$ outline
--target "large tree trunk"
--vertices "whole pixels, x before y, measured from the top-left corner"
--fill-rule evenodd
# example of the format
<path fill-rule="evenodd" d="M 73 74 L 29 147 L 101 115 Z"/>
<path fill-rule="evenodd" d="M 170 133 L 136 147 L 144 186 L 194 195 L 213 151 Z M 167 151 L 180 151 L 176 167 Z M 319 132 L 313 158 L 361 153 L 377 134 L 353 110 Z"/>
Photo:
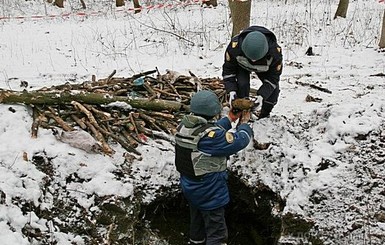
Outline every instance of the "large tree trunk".
<path fill-rule="evenodd" d="M 202 2 L 208 6 L 211 6 L 216 7 L 218 5 L 217 0 L 210 0 Z"/>
<path fill-rule="evenodd" d="M 236 0 L 229 0 L 229 5 L 233 26 L 232 33 L 232 37 L 238 34 L 244 29 L 248 27 L 249 27 L 250 23 L 251 1 L 252 0 L 246 0 L 242 1 Z"/>
<path fill-rule="evenodd" d="M 55 0 L 54 5 L 55 5 L 60 8 L 64 8 L 64 0 Z"/>
<path fill-rule="evenodd" d="M 385 48 L 385 9 L 383 15 L 382 28 L 381 35 L 379 44 L 379 48 Z"/>
<path fill-rule="evenodd" d="M 106 96 L 105 94 L 91 93 L 81 93 L 75 94 L 68 92 L 21 92 L 6 90 L 0 90 L 0 103 L 9 104 L 14 104 L 18 103 L 40 105 L 48 105 L 71 104 L 72 101 L 76 101 L 87 104 L 108 104 L 114 102 L 125 102 L 134 108 L 156 111 L 166 110 L 171 112 L 174 111 L 178 111 L 189 110 L 188 106 L 178 102 L 174 101 L 154 99 L 155 100 L 143 99 L 133 99 L 123 96 Z"/>
<path fill-rule="evenodd" d="M 133 0 L 134 7 L 135 9 L 134 13 L 138 13 L 141 12 L 141 7 L 139 3 L 139 0 Z"/>
<path fill-rule="evenodd" d="M 116 0 L 116 7 L 120 7 L 125 5 L 125 1 L 123 0 Z"/>
<path fill-rule="evenodd" d="M 335 14 L 334 19 L 338 18 L 336 17 L 341 17 L 346 18 L 349 2 L 349 0 L 340 0 L 338 6 L 338 7 Z"/>
<path fill-rule="evenodd" d="M 80 0 L 81 4 L 83 9 L 86 9 L 86 5 L 84 1 L 85 0 Z"/>

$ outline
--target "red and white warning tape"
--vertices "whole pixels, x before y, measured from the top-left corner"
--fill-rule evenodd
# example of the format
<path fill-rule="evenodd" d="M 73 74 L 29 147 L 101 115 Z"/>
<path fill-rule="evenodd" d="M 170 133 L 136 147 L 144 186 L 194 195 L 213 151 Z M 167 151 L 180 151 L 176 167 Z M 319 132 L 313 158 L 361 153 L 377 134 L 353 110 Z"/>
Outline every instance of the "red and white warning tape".
<path fill-rule="evenodd" d="M 0 16 L 0 21 L 3 20 L 10 20 L 31 19 L 41 19 L 48 18 L 52 19 L 57 18 L 68 18 L 72 16 L 93 16 L 105 14 L 105 12 L 99 11 L 94 11 L 92 12 L 85 12 L 67 13 L 47 15 L 42 15 L 20 16 Z M 184 6 L 192 5 L 196 5 L 200 3 L 208 2 L 210 0 L 186 0 L 186 1 L 175 3 L 164 4 L 148 5 L 137 8 L 118 8 L 117 7 L 116 12 L 128 12 L 142 10 L 162 9 L 167 8 L 174 8 Z"/>

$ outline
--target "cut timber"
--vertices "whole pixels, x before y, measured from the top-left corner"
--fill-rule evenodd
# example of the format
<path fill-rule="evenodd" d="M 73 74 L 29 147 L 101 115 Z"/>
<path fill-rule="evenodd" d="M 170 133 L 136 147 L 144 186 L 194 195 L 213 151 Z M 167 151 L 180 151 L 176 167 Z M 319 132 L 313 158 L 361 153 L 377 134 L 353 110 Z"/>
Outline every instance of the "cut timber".
<path fill-rule="evenodd" d="M 107 78 L 99 79 L 95 76 L 81 83 L 68 83 L 32 90 L 17 91 L 0 89 L 0 104 L 24 104 L 33 108 L 33 122 L 31 128 L 31 136 L 37 138 L 39 128 L 50 129 L 62 128 L 63 133 L 71 133 L 78 130 L 78 126 L 89 134 L 98 142 L 99 147 L 95 152 L 111 156 L 116 152 L 109 144 L 119 144 L 127 151 L 136 155 L 126 154 L 127 159 L 139 159 L 141 153 L 135 149 L 141 144 L 147 144 L 148 139 L 163 139 L 173 143 L 173 137 L 180 122 L 184 115 L 190 113 L 189 106 L 191 97 L 198 91 L 202 89 L 210 89 L 216 93 L 222 104 L 227 103 L 226 91 L 222 80 L 218 78 L 198 78 L 191 71 L 189 76 L 182 75 L 174 71 L 169 71 L 162 76 L 157 69 L 139 73 L 129 77 L 122 77 L 116 76 L 116 70 L 112 71 Z M 255 95 L 256 91 L 250 90 L 250 96 Z M 148 76 L 157 72 L 156 77 Z"/>
<path fill-rule="evenodd" d="M 124 102 L 133 107 L 133 108 L 157 111 L 187 111 L 190 109 L 185 105 L 175 101 L 156 99 L 150 100 L 147 98 L 137 98 L 133 99 L 125 96 L 113 96 L 95 93 L 84 93 L 56 92 L 21 92 L 6 90 L 0 90 L 0 103 L 7 104 L 12 104 L 16 103 L 40 105 L 50 105 L 71 104 L 72 101 L 76 101 L 80 103 L 91 104 L 108 104 L 114 102 Z"/>

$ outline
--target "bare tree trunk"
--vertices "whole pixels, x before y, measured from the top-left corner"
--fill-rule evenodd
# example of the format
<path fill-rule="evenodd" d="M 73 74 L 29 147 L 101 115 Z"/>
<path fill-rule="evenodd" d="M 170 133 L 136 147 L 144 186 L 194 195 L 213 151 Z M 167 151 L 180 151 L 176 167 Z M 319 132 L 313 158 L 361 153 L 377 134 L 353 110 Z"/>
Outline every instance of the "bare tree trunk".
<path fill-rule="evenodd" d="M 116 0 L 116 7 L 120 7 L 125 5 L 125 1 L 123 0 Z"/>
<path fill-rule="evenodd" d="M 80 0 L 81 4 L 82 4 L 82 8 L 85 9 L 86 9 L 86 5 L 84 1 L 85 0 Z"/>
<path fill-rule="evenodd" d="M 385 48 L 385 9 L 383 15 L 382 28 L 381 35 L 379 44 L 379 48 Z"/>
<path fill-rule="evenodd" d="M 229 5 L 233 26 L 232 33 L 232 37 L 238 34 L 244 29 L 248 27 L 249 27 L 250 23 L 251 1 L 251 0 L 240 1 L 238 0 L 229 0 Z"/>
<path fill-rule="evenodd" d="M 54 5 L 60 8 L 64 8 L 64 0 L 55 0 L 54 3 Z"/>
<path fill-rule="evenodd" d="M 139 0 L 133 0 L 133 2 L 135 10 L 134 12 L 137 13 L 141 12 L 141 8 L 140 10 L 141 7 L 139 3 Z"/>
<path fill-rule="evenodd" d="M 338 6 L 338 7 L 335 14 L 334 19 L 338 18 L 336 17 L 341 17 L 346 18 L 349 2 L 349 0 L 340 0 Z"/>
<path fill-rule="evenodd" d="M 211 6 L 216 7 L 218 5 L 217 0 L 209 0 L 202 3 L 206 4 L 207 6 Z"/>

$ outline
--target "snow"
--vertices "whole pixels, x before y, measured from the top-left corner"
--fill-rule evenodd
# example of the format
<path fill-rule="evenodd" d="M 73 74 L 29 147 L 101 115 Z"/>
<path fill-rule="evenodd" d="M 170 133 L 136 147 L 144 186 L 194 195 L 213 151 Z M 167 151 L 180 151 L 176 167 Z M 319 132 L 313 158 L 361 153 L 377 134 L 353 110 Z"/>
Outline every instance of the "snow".
<path fill-rule="evenodd" d="M 283 50 L 285 65 L 281 80 L 281 96 L 271 118 L 254 122 L 253 127 L 257 141 L 273 143 L 267 152 L 255 151 L 251 146 L 231 159 L 230 168 L 239 170 L 250 185 L 262 182 L 286 199 L 285 213 L 296 213 L 315 220 L 321 228 L 332 227 L 337 235 L 345 234 L 351 213 L 337 212 L 353 205 L 363 213 L 365 205 L 353 198 L 360 195 L 366 196 L 368 204 L 375 210 L 383 209 L 384 196 L 376 192 L 370 197 L 357 187 L 357 183 L 379 181 L 379 188 L 384 188 L 383 165 L 370 165 L 381 177 L 373 180 L 361 168 L 363 163 L 370 164 L 372 160 L 352 153 L 363 150 L 354 138 L 374 132 L 383 132 L 385 113 L 385 82 L 383 76 L 372 76 L 385 72 L 385 55 L 377 49 L 384 5 L 374 0 L 351 1 L 347 19 L 333 19 L 337 2 L 323 0 L 311 5 L 311 1 L 289 0 L 284 4 L 280 1 L 253 1 L 252 22 L 264 25 L 275 32 Z M 3 0 L 0 15 L 10 18 L 0 20 L 0 88 L 21 91 L 20 81 L 28 82 L 27 91 L 67 83 L 80 83 L 91 79 L 92 74 L 104 79 L 114 70 L 122 77 L 157 68 L 162 73 L 168 69 L 187 75 L 189 70 L 199 77 L 220 77 L 224 51 L 229 40 L 231 26 L 226 2 L 220 2 L 216 8 L 205 8 L 197 4 L 147 10 L 135 15 L 127 7 L 116 9 L 110 1 L 100 1 L 92 6 L 92 0 L 85 1 L 87 5 L 86 16 L 75 15 L 81 11 L 76 1 L 67 1 L 66 8 L 62 10 L 42 1 L 17 1 Z M 148 139 L 148 144 L 138 147 L 144 159 L 138 159 L 128 166 L 134 174 L 132 178 L 117 178 L 113 172 L 125 166 L 124 149 L 114 144 L 115 155 L 109 156 L 88 153 L 57 140 L 50 130 L 40 129 L 36 139 L 31 138 L 32 113 L 27 106 L 0 104 L 0 189 L 4 196 L 0 202 L 0 239 L 3 244 L 31 244 L 21 231 L 27 225 L 52 232 L 58 244 L 84 243 L 80 236 L 63 232 L 52 226 L 56 220 L 46 220 L 31 212 L 22 211 L 13 200 L 19 199 L 48 210 L 54 205 L 49 195 L 43 195 L 41 188 L 46 182 L 46 173 L 30 161 L 44 152 L 52 161 L 54 187 L 69 192 L 69 197 L 75 198 L 83 208 L 93 209 L 93 195 L 131 197 L 135 189 L 150 185 L 143 200 L 150 202 L 156 189 L 177 183 L 178 175 L 174 167 L 173 146 L 169 143 Z M 323 203 L 327 211 L 312 209 L 309 198 L 315 190 L 332 197 Z M 385 223 L 370 221 L 371 232 L 378 234 L 379 238 L 370 244 L 381 244 L 385 236 Z M 364 240 L 357 235 L 359 229 L 350 233 L 349 237 L 338 237 L 340 242 L 356 242 Z M 301 85 L 296 82 L 313 84 L 332 91 L 327 93 Z M 329 160 L 332 167 L 319 171 L 319 162 Z M 307 95 L 322 99 L 320 103 L 304 101 Z M 86 181 L 66 183 L 66 178 L 77 177 Z M 305 56 L 308 46 L 313 46 L 314 56 Z M 268 155 L 278 154 L 276 160 L 268 162 Z M 123 102 L 108 105 L 129 108 Z M 33 15 L 56 16 L 33 19 Z M 365 219 L 364 215 L 356 215 L 350 219 Z M 254 79 L 253 86 L 258 89 L 259 82 Z M 327 244 L 343 244 L 329 240 Z M 149 5 L 157 1 L 147 1 Z M 278 159 L 284 153 L 284 158 Z"/>

